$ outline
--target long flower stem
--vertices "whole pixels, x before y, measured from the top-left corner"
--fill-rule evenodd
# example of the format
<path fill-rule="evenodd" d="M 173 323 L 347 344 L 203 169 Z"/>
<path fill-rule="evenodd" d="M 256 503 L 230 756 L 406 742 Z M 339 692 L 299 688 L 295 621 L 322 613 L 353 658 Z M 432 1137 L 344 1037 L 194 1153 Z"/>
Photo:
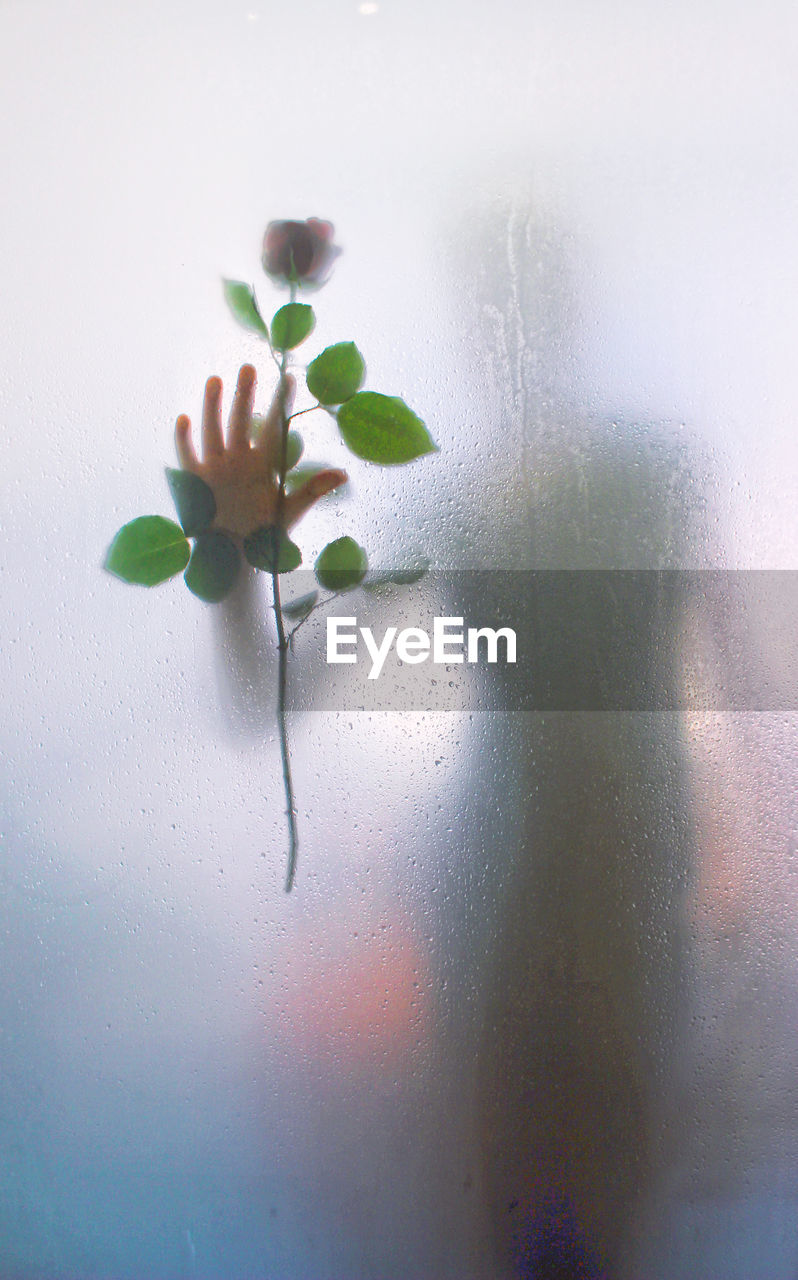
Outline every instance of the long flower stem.
<path fill-rule="evenodd" d="M 275 570 L 272 574 L 272 587 L 275 615 L 278 637 L 278 692 L 277 713 L 289 840 L 287 870 L 285 888 L 286 892 L 290 892 L 293 886 L 295 876 L 298 851 L 298 840 L 296 815 L 286 717 L 287 664 L 289 642 L 285 631 L 280 598 L 279 575 Z"/>
<path fill-rule="evenodd" d="M 284 350 L 281 355 L 278 397 L 280 416 L 281 439 L 277 497 L 274 532 L 272 542 L 272 595 L 278 641 L 278 688 L 277 715 L 289 842 L 285 891 L 290 893 L 295 879 L 298 845 L 296 814 L 286 716 L 287 664 L 288 660 L 289 638 L 286 633 L 281 603 L 279 576 L 279 562 L 283 530 L 282 526 L 287 458 L 287 442 L 289 423 L 285 401 L 285 380 L 287 356 Z"/>

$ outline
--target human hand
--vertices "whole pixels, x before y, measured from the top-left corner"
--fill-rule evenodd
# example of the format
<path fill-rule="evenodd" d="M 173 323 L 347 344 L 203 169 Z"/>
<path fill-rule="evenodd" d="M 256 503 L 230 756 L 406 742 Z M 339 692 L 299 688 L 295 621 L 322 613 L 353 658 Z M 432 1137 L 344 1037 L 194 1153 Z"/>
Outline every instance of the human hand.
<path fill-rule="evenodd" d="M 243 365 L 240 370 L 225 440 L 222 427 L 222 380 L 213 376 L 206 382 L 202 418 L 202 462 L 198 458 L 192 438 L 191 422 L 186 415 L 180 415 L 176 421 L 175 437 L 178 459 L 182 468 L 199 476 L 212 490 L 216 503 L 216 514 L 212 527 L 227 534 L 240 544 L 247 535 L 260 528 L 278 524 L 279 472 L 284 417 L 290 417 L 296 389 L 295 379 L 289 374 L 284 376 L 282 403 L 279 383 L 268 412 L 255 431 L 253 411 L 257 375 L 252 365 Z M 284 494 L 279 523 L 283 529 L 290 529 L 317 500 L 347 481 L 347 473 L 335 468 L 319 472 L 291 493 Z"/>

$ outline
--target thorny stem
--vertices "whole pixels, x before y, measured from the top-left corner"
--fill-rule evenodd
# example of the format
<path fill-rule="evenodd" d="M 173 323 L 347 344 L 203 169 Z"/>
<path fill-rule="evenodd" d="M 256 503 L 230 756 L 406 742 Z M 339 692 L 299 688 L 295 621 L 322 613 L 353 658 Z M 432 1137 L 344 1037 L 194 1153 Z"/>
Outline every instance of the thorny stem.
<path fill-rule="evenodd" d="M 289 422 L 298 417 L 310 413 L 314 412 L 323 407 L 320 403 L 318 403 L 306 409 L 297 411 L 291 414 L 288 420 Z"/>
<path fill-rule="evenodd" d="M 288 637 L 289 647 L 292 643 L 295 635 L 300 628 L 320 607 L 328 605 L 340 595 L 341 591 L 336 591 L 327 597 L 316 602 L 300 620 L 292 628 L 288 633 Z"/>
<path fill-rule="evenodd" d="M 285 381 L 287 353 L 282 351 L 280 363 L 280 381 L 278 390 L 281 437 L 277 498 L 274 531 L 272 539 L 272 594 L 278 641 L 278 695 L 277 714 L 289 841 L 285 891 L 290 892 L 294 883 L 298 850 L 296 815 L 286 717 L 287 662 L 288 658 L 289 638 L 286 634 L 281 603 L 279 579 L 279 557 L 283 532 L 282 521 L 284 501 L 289 423 L 285 401 Z M 291 286 L 291 302 L 295 296 L 295 286 Z"/>

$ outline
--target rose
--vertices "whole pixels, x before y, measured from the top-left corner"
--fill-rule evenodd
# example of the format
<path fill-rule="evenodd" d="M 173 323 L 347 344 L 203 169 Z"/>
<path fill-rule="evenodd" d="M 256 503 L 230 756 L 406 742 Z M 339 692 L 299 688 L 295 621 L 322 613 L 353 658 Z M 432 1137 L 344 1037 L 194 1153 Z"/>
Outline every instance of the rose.
<path fill-rule="evenodd" d="M 313 217 L 303 222 L 289 221 L 274 221 L 269 224 L 264 235 L 262 261 L 265 272 L 278 284 L 297 284 L 301 286 L 317 287 L 323 284 L 329 274 L 335 259 L 341 251 L 333 242 L 334 229 L 333 224 Z"/>

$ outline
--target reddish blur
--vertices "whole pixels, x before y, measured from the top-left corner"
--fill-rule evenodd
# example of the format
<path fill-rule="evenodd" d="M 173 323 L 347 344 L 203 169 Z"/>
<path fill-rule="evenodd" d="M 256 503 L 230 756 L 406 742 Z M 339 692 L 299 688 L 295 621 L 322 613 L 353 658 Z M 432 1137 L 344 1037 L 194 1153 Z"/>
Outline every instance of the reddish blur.
<path fill-rule="evenodd" d="M 293 945 L 277 963 L 284 960 L 287 997 L 279 1022 L 293 1044 L 294 1051 L 317 1061 L 337 1061 L 381 1074 L 402 1069 L 424 1045 L 430 1033 L 433 1019 L 431 963 L 422 939 L 402 917 L 398 903 L 390 915 L 365 917 L 354 932 L 331 927 L 320 935 L 314 930 L 303 937 L 293 936 Z"/>

